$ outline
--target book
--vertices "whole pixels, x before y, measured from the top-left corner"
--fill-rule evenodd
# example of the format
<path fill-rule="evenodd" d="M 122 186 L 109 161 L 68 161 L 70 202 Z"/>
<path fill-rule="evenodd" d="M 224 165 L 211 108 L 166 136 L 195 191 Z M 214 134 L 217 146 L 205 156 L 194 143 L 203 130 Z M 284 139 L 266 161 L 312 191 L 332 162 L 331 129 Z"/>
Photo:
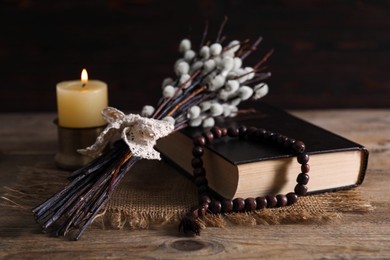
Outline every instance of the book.
<path fill-rule="evenodd" d="M 243 115 L 217 122 L 215 126 L 226 127 L 237 127 L 241 125 L 260 127 L 304 142 L 306 146 L 306 151 L 310 156 L 309 162 L 310 167 L 308 189 L 309 193 L 316 193 L 351 188 L 359 185 L 363 182 L 368 162 L 368 150 L 363 146 L 292 115 L 287 112 L 261 102 L 256 108 L 256 112 Z M 269 194 L 285 194 L 294 190 L 297 176 L 301 171 L 295 155 L 271 144 L 256 143 L 227 137 L 219 139 L 206 146 L 203 157 L 204 165 L 209 186 L 213 191 L 226 198 L 242 198 L 262 196 Z M 205 131 L 201 128 L 187 128 L 159 140 L 156 147 L 165 157 L 180 167 L 191 177 L 192 169 L 191 165 L 193 141 L 194 137 Z"/>

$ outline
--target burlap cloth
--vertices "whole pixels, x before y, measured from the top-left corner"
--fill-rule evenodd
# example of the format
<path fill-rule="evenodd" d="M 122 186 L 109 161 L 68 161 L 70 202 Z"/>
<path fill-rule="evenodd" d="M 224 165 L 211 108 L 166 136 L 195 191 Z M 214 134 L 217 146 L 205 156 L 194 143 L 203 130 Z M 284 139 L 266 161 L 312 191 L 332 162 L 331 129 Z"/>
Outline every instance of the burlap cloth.
<path fill-rule="evenodd" d="M 197 203 L 197 195 L 195 185 L 177 169 L 165 161 L 148 161 L 144 160 L 136 163 L 113 195 L 104 211 L 93 223 L 105 228 L 120 229 L 124 228 L 137 229 L 145 229 L 157 225 L 177 225 L 182 215 L 186 213 L 191 207 Z M 213 215 L 209 214 L 200 220 L 200 224 L 204 227 L 209 226 L 215 226 L 220 227 L 232 225 L 283 224 L 292 223 L 322 223 L 334 220 L 340 219 L 345 212 L 365 213 L 373 209 L 370 203 L 364 199 L 358 188 L 350 190 L 309 196 L 301 198 L 298 203 L 288 207 L 262 210 L 248 213 L 238 213 Z M 70 172 L 61 171 L 51 166 L 40 165 L 36 167 L 27 167 L 21 168 L 20 178 L 14 187 L 5 187 L 6 193 L 1 196 L 1 206 L 22 209 L 28 212 L 35 206 L 63 187 Z"/>

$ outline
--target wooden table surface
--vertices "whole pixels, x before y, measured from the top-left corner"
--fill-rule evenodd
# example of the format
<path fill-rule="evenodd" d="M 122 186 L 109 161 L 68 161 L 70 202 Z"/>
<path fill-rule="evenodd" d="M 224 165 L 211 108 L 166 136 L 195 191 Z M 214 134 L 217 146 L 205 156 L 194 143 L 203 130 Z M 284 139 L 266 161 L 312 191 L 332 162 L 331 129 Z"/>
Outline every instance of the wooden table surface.
<path fill-rule="evenodd" d="M 63 238 L 53 238 L 41 233 L 32 216 L 18 211 L 0 207 L 0 259 L 68 259 L 77 258 L 81 259 L 112 258 L 166 258 L 170 259 L 197 258 L 229 258 L 328 259 L 390 259 L 390 114 L 390 110 L 325 110 L 323 111 L 295 111 L 294 114 L 364 145 L 370 150 L 370 156 L 367 174 L 361 190 L 375 208 L 372 212 L 361 214 L 346 213 L 340 222 L 325 224 L 307 224 L 277 225 L 249 227 L 208 228 L 203 231 L 200 237 L 187 237 L 179 235 L 176 228 L 157 227 L 151 230 L 104 230 L 90 227 L 79 242 L 69 241 Z M 57 147 L 56 138 L 56 130 L 52 122 L 55 114 L 0 114 L 0 186 L 13 186 L 22 166 L 33 166 L 52 162 Z"/>

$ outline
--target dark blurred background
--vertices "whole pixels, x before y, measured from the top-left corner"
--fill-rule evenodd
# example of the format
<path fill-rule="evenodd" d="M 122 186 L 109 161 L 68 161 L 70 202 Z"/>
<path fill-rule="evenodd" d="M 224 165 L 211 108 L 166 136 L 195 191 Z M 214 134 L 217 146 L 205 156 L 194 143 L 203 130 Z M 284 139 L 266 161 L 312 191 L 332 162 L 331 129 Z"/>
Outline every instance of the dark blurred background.
<path fill-rule="evenodd" d="M 214 40 L 219 26 L 225 15 L 230 17 L 224 33 L 228 40 L 249 38 L 253 40 L 260 35 L 264 37 L 263 43 L 245 64 L 254 65 L 269 49 L 274 48 L 275 52 L 268 65 L 274 76 L 269 80 L 270 93 L 264 100 L 279 107 L 293 109 L 326 108 L 377 108 L 390 107 L 390 1 L 381 0 L 369 1 L 336 0 L 322 1 L 296 0 L 240 1 L 236 0 L 200 1 L 123 0 L 64 1 L 34 0 L 0 0 L 0 112 L 21 111 L 56 111 L 55 86 L 58 81 L 78 79 L 82 68 L 86 67 L 91 78 L 103 80 L 109 84 L 110 105 L 126 110 L 140 109 L 144 104 L 155 104 L 160 96 L 161 79 L 172 75 L 173 62 L 178 58 L 177 47 L 181 39 L 190 36 L 196 44 L 200 41 L 205 21 L 209 21 L 209 39 Z"/>

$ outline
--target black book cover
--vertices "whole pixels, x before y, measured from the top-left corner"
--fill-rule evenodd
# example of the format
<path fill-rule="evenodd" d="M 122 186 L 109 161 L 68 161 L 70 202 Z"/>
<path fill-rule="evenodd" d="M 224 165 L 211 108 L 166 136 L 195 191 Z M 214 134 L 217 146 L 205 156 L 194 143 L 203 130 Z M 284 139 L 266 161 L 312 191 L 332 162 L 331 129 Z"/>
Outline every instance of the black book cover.
<path fill-rule="evenodd" d="M 306 146 L 306 152 L 311 155 L 347 151 L 362 151 L 362 159 L 357 181 L 353 186 L 358 185 L 362 183 L 365 175 L 368 159 L 368 151 L 363 146 L 292 115 L 287 112 L 264 103 L 260 102 L 256 104 L 256 111 L 221 120 L 217 120 L 215 125 L 219 127 L 237 127 L 244 125 L 247 127 L 253 126 L 261 128 L 293 138 L 304 142 Z M 206 147 L 210 150 L 223 158 L 228 162 L 238 166 L 242 164 L 291 157 L 295 156 L 288 151 L 271 144 L 259 144 L 251 142 L 243 142 L 236 139 L 225 138 L 212 141 L 214 142 Z M 169 150 L 176 149 L 175 146 L 169 147 L 169 139 L 174 137 L 168 137 L 165 145 L 165 149 L 160 149 L 163 155 L 189 172 L 190 159 L 186 158 L 187 162 L 181 162 L 185 156 L 180 154 L 191 154 L 192 146 L 192 141 L 185 144 L 177 148 L 184 150 L 173 155 L 166 151 L 167 146 Z M 187 136 L 190 141 L 194 137 L 203 133 L 206 129 L 200 128 L 186 128 L 180 132 Z M 348 187 L 334 187 L 335 189 Z M 186 156 L 191 158 L 191 155 Z"/>

